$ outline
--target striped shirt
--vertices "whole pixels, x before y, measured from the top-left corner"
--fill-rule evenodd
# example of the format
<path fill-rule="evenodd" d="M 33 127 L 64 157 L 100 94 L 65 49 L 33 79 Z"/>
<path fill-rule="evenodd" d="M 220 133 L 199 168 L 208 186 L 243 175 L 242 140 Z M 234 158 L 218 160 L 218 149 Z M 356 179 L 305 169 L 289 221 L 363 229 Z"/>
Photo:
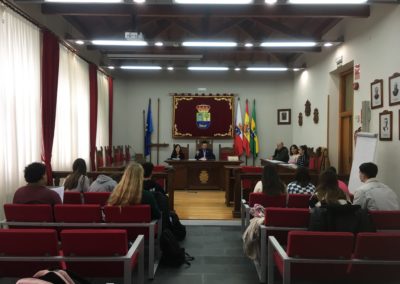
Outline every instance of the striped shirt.
<path fill-rule="evenodd" d="M 288 194 L 314 194 L 315 190 L 315 186 L 311 183 L 308 183 L 308 185 L 304 187 L 303 187 L 295 181 L 290 183 L 289 183 L 287 187 Z"/>

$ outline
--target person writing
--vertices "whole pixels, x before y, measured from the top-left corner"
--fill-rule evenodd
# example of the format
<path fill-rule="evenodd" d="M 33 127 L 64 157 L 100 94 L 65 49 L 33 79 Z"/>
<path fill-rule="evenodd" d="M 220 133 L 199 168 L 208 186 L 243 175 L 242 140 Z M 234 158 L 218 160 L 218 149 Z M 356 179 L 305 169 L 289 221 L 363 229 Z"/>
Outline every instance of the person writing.
<path fill-rule="evenodd" d="M 183 153 L 180 145 L 179 144 L 175 144 L 177 145 L 174 145 L 174 148 L 170 158 L 176 160 L 181 160 L 185 159 L 185 157 L 184 153 Z"/>
<path fill-rule="evenodd" d="M 276 148 L 273 156 L 272 157 L 273 160 L 276 160 L 281 161 L 287 163 L 289 159 L 289 155 L 288 150 L 284 145 L 283 142 L 279 142 L 278 144 L 277 142 L 277 146 Z"/>
<path fill-rule="evenodd" d="M 203 160 L 201 161 L 210 160 L 215 160 L 215 156 L 210 148 L 209 150 L 208 147 L 208 142 L 206 141 L 202 141 L 201 146 L 201 147 L 197 152 L 195 156 L 195 159 L 198 160 Z"/>

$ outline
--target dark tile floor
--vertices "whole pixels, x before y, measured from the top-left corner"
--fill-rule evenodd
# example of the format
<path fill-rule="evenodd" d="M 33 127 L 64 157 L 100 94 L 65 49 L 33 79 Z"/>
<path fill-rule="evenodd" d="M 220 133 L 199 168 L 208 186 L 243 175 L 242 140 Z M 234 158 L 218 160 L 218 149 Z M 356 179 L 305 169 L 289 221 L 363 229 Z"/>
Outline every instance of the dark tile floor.
<path fill-rule="evenodd" d="M 148 280 L 147 283 L 160 284 L 178 284 L 182 283 L 197 284 L 229 283 L 231 284 L 258 283 L 257 273 L 251 261 L 243 255 L 240 226 L 187 226 L 187 236 L 182 245 L 189 254 L 195 257 L 195 260 L 191 262 L 191 266 L 184 265 L 179 268 L 173 268 L 162 266 L 159 267 L 154 280 Z"/>

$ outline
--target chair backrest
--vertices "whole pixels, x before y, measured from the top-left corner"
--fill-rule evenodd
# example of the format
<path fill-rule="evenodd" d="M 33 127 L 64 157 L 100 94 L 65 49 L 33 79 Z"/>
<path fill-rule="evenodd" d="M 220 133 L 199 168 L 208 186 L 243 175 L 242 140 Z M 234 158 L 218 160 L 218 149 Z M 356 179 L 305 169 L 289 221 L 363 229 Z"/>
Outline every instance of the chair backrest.
<path fill-rule="evenodd" d="M 400 233 L 388 233 L 359 233 L 357 236 L 353 258 L 371 260 L 400 260 Z M 382 283 L 382 281 L 399 280 L 400 274 L 399 275 L 400 265 L 363 265 L 351 264 L 349 271 L 351 278 L 359 280 L 374 280 L 378 283 Z"/>
<path fill-rule="evenodd" d="M 100 168 L 98 167 L 103 167 L 104 165 L 104 164 L 103 147 L 99 147 L 101 148 L 99 149 L 98 150 L 96 146 L 96 169 Z"/>
<path fill-rule="evenodd" d="M 82 197 L 80 192 L 74 191 L 64 191 L 64 196 L 63 203 L 66 204 L 81 204 L 82 202 Z"/>
<path fill-rule="evenodd" d="M 121 206 L 105 206 L 103 210 L 105 215 L 105 222 L 110 223 L 147 223 L 151 222 L 151 210 L 149 205 L 138 204 L 138 205 L 119 207 Z M 139 234 L 143 234 L 147 238 L 149 234 L 147 228 L 126 228 L 128 233 L 128 239 L 131 240 L 135 239 Z"/>
<path fill-rule="evenodd" d="M 181 150 L 184 155 L 185 160 L 189 159 L 190 158 L 189 155 L 189 144 L 187 144 L 186 147 L 181 146 Z"/>
<path fill-rule="evenodd" d="M 258 180 L 261 180 L 261 176 L 260 174 L 260 179 L 257 180 L 253 179 L 242 179 L 241 183 L 242 193 L 243 196 L 241 197 L 247 200 L 248 198 L 249 193 L 253 191 L 254 187 Z M 259 173 L 261 174 L 263 170 L 263 167 L 253 166 L 242 166 L 241 168 L 241 172 L 244 173 Z"/>
<path fill-rule="evenodd" d="M 286 200 L 287 196 L 285 195 L 270 196 L 263 193 L 256 193 L 252 192 L 249 196 L 249 206 L 252 207 L 256 204 L 260 204 L 261 205 L 265 208 L 270 207 L 286 207 Z"/>
<path fill-rule="evenodd" d="M 311 196 L 306 194 L 289 194 L 288 197 L 288 202 L 287 207 L 290 208 L 308 208 L 309 206 L 309 201 Z"/>
<path fill-rule="evenodd" d="M 153 169 L 153 172 L 165 172 L 165 166 L 163 165 L 155 165 Z M 166 187 L 166 180 L 162 178 L 158 179 L 157 178 L 156 182 L 165 189 Z"/>
<path fill-rule="evenodd" d="M 400 230 L 400 210 L 396 211 L 370 211 L 370 214 L 372 218 L 374 224 L 377 230 Z"/>
<path fill-rule="evenodd" d="M 128 248 L 128 242 L 126 230 L 112 229 L 75 229 L 73 230 L 63 230 L 61 233 L 61 240 L 64 256 L 121 256 L 126 255 Z M 123 263 L 107 262 L 66 262 L 67 266 L 67 269 L 73 271 L 79 275 L 91 277 L 121 277 L 123 274 Z"/>
<path fill-rule="evenodd" d="M 352 233 L 342 232 L 318 232 L 296 231 L 291 231 L 288 235 L 287 253 L 289 257 L 316 259 L 350 259 L 352 255 L 354 241 L 354 237 Z M 293 264 L 291 267 L 291 272 L 293 279 L 322 280 L 329 278 L 329 280 L 343 279 L 346 275 L 348 266 L 347 264 L 321 264 L 313 263 L 311 264 Z"/>
<path fill-rule="evenodd" d="M 99 204 L 95 205 L 96 204 L 78 204 L 80 205 L 74 204 L 61 204 L 59 205 L 55 205 L 54 210 L 54 215 L 56 223 L 57 222 L 70 223 L 98 223 L 102 221 L 101 208 Z"/>
<path fill-rule="evenodd" d="M 48 204 L 5 204 L 4 207 L 5 216 L 7 221 L 26 222 L 54 222 L 53 211 L 52 206 Z"/>
<path fill-rule="evenodd" d="M 57 234 L 54 229 L 5 229 L 0 231 L 0 277 L 30 277 L 40 270 L 50 268 L 48 267 L 61 268 L 60 262 L 22 261 L 15 262 L 1 261 L 1 256 L 58 256 L 58 243 Z"/>
<path fill-rule="evenodd" d="M 203 138 L 199 138 L 201 139 L 196 139 L 196 147 L 195 151 L 196 151 L 201 148 L 202 143 L 203 141 L 207 141 L 208 145 L 208 149 L 213 150 L 213 139 Z"/>
<path fill-rule="evenodd" d="M 84 194 L 83 192 L 84 199 L 84 203 L 87 204 L 99 204 L 100 206 L 104 206 L 107 202 L 111 193 L 109 192 L 85 192 Z"/>
<path fill-rule="evenodd" d="M 234 148 L 232 147 L 221 147 L 221 144 L 219 144 L 219 160 L 228 160 L 228 156 L 234 156 L 235 154 Z"/>

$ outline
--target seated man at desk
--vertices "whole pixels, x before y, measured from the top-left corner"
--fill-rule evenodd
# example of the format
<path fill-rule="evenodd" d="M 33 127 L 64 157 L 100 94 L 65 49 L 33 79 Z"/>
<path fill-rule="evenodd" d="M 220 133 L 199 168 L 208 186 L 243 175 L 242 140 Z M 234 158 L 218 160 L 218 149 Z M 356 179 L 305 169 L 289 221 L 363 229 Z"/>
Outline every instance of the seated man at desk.
<path fill-rule="evenodd" d="M 273 160 L 278 160 L 287 163 L 289 159 L 289 155 L 288 150 L 284 145 L 283 142 L 279 142 L 277 145 L 277 148 L 276 148 L 273 156 L 272 157 Z"/>
<path fill-rule="evenodd" d="M 210 148 L 209 150 L 208 147 L 208 142 L 206 141 L 202 141 L 201 146 L 201 148 L 196 152 L 195 159 L 198 160 L 215 160 L 215 156 Z"/>

